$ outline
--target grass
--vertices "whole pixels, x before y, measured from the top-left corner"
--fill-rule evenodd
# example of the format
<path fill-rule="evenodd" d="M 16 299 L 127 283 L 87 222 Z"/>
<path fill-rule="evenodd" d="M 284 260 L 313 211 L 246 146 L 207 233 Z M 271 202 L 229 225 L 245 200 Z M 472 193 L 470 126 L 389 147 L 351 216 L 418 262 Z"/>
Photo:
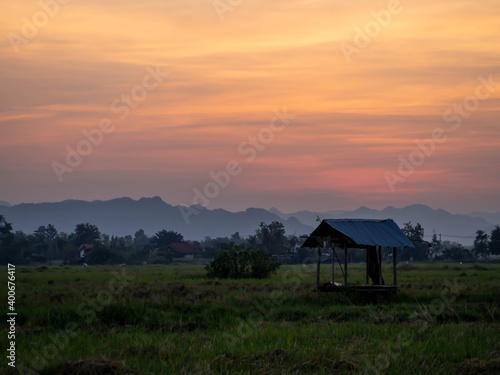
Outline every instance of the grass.
<path fill-rule="evenodd" d="M 33 369 L 40 374 L 296 374 L 426 374 L 500 374 L 500 265 L 448 264 L 399 264 L 398 279 L 403 290 L 392 300 L 368 301 L 349 294 L 315 292 L 315 267 L 285 266 L 272 278 L 265 280 L 220 280 L 206 278 L 204 266 L 142 266 L 121 268 L 112 266 L 85 267 L 16 267 L 16 309 L 17 313 L 16 362 L 21 374 Z M 364 265 L 349 265 L 349 281 L 361 285 L 365 276 Z M 327 282 L 332 269 L 325 264 L 321 271 L 321 281 Z M 9 370 L 3 355 L 1 373 L 19 373 Z M 388 283 L 392 272 L 389 265 L 383 271 Z M 7 327 L 3 324 L 1 335 L 7 337 Z M 340 269 L 336 269 L 339 282 L 342 277 Z M 4 284 L 1 295 L 8 295 Z"/>

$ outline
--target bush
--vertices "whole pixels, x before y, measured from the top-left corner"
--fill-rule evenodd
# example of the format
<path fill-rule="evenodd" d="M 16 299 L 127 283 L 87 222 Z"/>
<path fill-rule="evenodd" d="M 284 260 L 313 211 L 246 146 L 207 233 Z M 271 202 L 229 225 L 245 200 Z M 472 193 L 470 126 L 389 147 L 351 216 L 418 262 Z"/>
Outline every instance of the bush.
<path fill-rule="evenodd" d="M 206 266 L 209 276 L 221 278 L 231 278 L 235 279 L 244 278 L 266 278 L 277 271 L 280 265 L 273 260 L 271 256 L 262 251 L 255 251 L 250 248 L 245 248 L 238 246 L 234 246 L 217 254 L 212 262 Z"/>
<path fill-rule="evenodd" d="M 114 249 L 107 246 L 100 245 L 93 248 L 85 258 L 85 263 L 95 265 L 100 264 L 118 264 L 123 263 L 124 257 Z"/>

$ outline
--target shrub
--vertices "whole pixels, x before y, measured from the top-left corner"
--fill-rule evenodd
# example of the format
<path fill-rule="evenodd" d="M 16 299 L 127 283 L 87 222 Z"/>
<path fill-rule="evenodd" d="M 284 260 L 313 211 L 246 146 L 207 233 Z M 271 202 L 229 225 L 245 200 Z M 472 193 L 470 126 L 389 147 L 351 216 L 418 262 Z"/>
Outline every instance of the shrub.
<path fill-rule="evenodd" d="M 212 262 L 206 266 L 209 276 L 221 278 L 231 278 L 235 279 L 244 278 L 266 278 L 277 271 L 280 265 L 273 260 L 271 256 L 262 251 L 255 251 L 250 248 L 245 248 L 238 246 L 233 246 L 217 254 Z"/>
<path fill-rule="evenodd" d="M 124 257 L 113 248 L 107 247 L 109 246 L 104 246 L 100 245 L 93 248 L 85 258 L 85 263 L 94 265 L 99 264 L 118 264 L 123 263 Z"/>

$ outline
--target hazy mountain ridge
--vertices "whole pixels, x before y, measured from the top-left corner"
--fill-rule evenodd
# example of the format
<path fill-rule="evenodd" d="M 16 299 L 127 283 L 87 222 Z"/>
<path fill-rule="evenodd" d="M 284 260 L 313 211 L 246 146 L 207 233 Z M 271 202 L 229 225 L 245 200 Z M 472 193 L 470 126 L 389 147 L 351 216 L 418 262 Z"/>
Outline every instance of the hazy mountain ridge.
<path fill-rule="evenodd" d="M 475 217 L 479 217 L 484 219 L 489 222 L 495 225 L 500 225 L 500 212 L 496 213 L 486 212 L 471 212 L 473 213 L 468 213 L 467 216 Z"/>
<path fill-rule="evenodd" d="M 317 217 L 320 216 L 320 219 L 335 218 L 347 211 L 343 210 L 332 210 L 324 212 L 317 212 L 306 210 L 286 214 L 273 207 L 269 211 L 275 214 L 283 219 L 295 218 L 301 222 L 307 225 L 311 225 L 315 226 Z"/>
<path fill-rule="evenodd" d="M 383 219 L 392 218 L 401 228 L 404 223 L 411 221 L 414 224 L 421 223 L 425 231 L 425 239 L 430 240 L 435 229 L 436 234 L 441 234 L 443 240 L 455 241 L 468 245 L 472 244 L 476 230 L 481 229 L 490 233 L 494 226 L 500 224 L 500 220 L 493 222 L 489 221 L 482 217 L 483 213 L 478 213 L 474 216 L 459 214 L 452 214 L 442 209 L 433 209 L 425 205 L 419 204 L 412 205 L 400 208 L 389 206 L 381 210 L 373 209 L 364 206 L 352 211 L 344 211 L 339 214 L 335 214 L 335 211 L 321 212 L 308 212 L 316 217 L 320 216 L 321 219 L 332 218 L 352 218 Z M 304 218 L 303 211 L 296 213 L 283 214 L 291 217 L 299 213 L 298 217 Z M 500 214 L 489 214 L 491 218 L 500 218 Z M 279 215 L 278 210 L 273 210 Z"/>
<path fill-rule="evenodd" d="M 12 206 L 0 205 L 0 213 L 6 217 L 7 221 L 13 223 L 14 230 L 22 230 L 27 233 L 31 233 L 41 225 L 54 224 L 59 231 L 71 233 L 77 224 L 87 222 L 97 225 L 103 233 L 114 235 L 132 235 L 139 229 L 144 229 L 149 236 L 162 229 L 174 230 L 184 235 L 186 239 L 199 240 L 207 236 L 215 237 L 228 236 L 238 231 L 242 237 L 254 234 L 260 222 L 269 223 L 276 220 L 284 223 L 287 233 L 299 235 L 310 233 L 317 224 L 316 218 L 356 218 L 379 219 L 392 218 L 400 226 L 409 221 L 422 224 L 425 230 L 426 239 L 430 239 L 435 229 L 437 234 L 442 234 L 442 239 L 456 241 L 468 245 L 472 243 L 476 230 L 482 229 L 490 232 L 498 222 L 487 221 L 476 212 L 475 217 L 468 215 L 453 214 L 441 209 L 435 210 L 427 206 L 416 204 L 401 208 L 389 206 L 381 210 L 371 209 L 363 206 L 353 211 L 334 210 L 319 212 L 305 210 L 293 213 L 283 213 L 274 207 L 269 210 L 258 208 L 249 208 L 244 211 L 232 212 L 222 209 L 208 209 L 198 206 L 191 207 L 198 210 L 199 214 L 190 216 L 190 223 L 186 224 L 178 206 L 173 206 L 165 202 L 159 197 L 135 199 L 127 198 L 120 198 L 104 201 L 94 201 L 68 200 L 60 202 L 20 204 Z M 489 214 L 493 218 L 497 218 L 496 214 Z"/>
<path fill-rule="evenodd" d="M 302 223 L 294 218 L 284 220 L 272 213 L 264 209 L 250 208 L 245 211 L 237 212 L 232 212 L 221 209 L 212 210 L 196 207 L 200 214 L 190 216 L 188 225 L 185 221 L 178 206 L 173 206 L 165 202 L 159 197 L 152 198 L 142 198 L 136 201 L 130 198 L 121 198 L 105 201 L 91 201 L 69 200 L 52 203 L 39 203 L 21 204 L 9 207 L 0 207 L 0 213 L 6 217 L 7 221 L 13 223 L 14 230 L 22 230 L 27 233 L 31 233 L 41 225 L 54 224 L 59 231 L 70 233 L 74 230 L 76 224 L 88 222 L 97 225 L 102 233 L 113 235 L 132 235 L 139 229 L 144 229 L 147 234 L 151 235 L 162 229 L 173 230 L 183 234 L 186 239 L 200 240 L 207 236 L 215 237 L 227 236 L 239 231 L 241 236 L 253 235 L 261 222 L 268 224 L 274 221 L 282 221 L 288 234 L 308 234 L 313 228 Z"/>

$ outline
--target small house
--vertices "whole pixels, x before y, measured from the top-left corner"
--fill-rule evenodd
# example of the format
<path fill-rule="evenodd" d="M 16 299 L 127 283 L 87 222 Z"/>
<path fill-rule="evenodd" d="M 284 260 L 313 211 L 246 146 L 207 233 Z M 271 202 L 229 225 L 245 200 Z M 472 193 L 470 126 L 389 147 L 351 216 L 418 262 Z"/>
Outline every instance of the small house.
<path fill-rule="evenodd" d="M 78 259 L 84 259 L 87 253 L 92 249 L 93 249 L 94 245 L 90 244 L 83 244 L 81 245 L 80 245 L 77 252 L 78 254 Z"/>

